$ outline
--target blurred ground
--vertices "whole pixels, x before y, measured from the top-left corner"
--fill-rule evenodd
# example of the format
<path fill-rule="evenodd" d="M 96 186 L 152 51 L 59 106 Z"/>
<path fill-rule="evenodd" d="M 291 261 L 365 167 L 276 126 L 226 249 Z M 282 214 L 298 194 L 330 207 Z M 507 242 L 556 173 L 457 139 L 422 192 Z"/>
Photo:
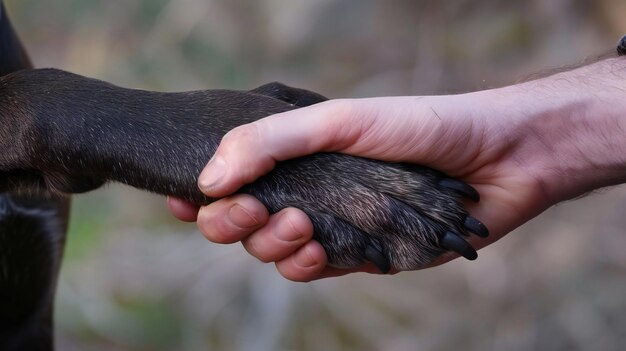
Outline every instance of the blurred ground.
<path fill-rule="evenodd" d="M 478 262 L 456 261 L 439 268 L 387 277 L 360 275 L 305 284 L 286 282 L 271 267 L 252 260 L 240 247 L 209 245 L 192 226 L 178 223 L 166 211 L 163 199 L 115 185 L 93 193 L 75 197 L 69 244 L 60 282 L 56 314 L 58 350 L 454 350 L 621 350 L 626 343 L 626 234 L 626 188 L 616 188 L 553 208 L 496 244 L 481 251 Z M 482 1 L 264 0 L 50 0 L 7 0 L 7 7 L 37 67 L 57 67 L 131 87 L 170 91 L 211 88 L 247 89 L 275 80 L 340 97 L 452 93 L 508 85 L 542 69 L 574 63 L 611 48 L 626 29 L 624 0 Z"/>

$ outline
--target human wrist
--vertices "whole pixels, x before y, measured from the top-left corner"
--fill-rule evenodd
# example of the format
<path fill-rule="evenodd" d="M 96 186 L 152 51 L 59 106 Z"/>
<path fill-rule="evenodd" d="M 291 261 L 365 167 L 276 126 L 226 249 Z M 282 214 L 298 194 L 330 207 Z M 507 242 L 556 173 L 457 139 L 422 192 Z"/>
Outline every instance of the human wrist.
<path fill-rule="evenodd" d="M 539 183 L 549 201 L 553 203 L 578 196 L 595 189 L 625 182 L 626 176 L 626 59 L 619 58 L 602 61 L 570 71 L 504 89 L 515 105 L 511 130 L 512 141 L 516 146 L 520 163 Z"/>

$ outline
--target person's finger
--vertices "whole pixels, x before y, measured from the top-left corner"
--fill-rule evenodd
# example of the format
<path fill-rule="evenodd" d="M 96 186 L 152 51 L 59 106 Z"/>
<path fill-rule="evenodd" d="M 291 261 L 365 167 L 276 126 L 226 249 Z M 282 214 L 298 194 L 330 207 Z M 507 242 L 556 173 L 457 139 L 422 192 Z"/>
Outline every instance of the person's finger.
<path fill-rule="evenodd" d="M 182 221 L 189 222 L 195 222 L 197 219 L 199 209 L 198 207 L 183 200 L 174 197 L 168 196 L 167 199 L 167 204 L 170 210 L 175 217 Z"/>
<path fill-rule="evenodd" d="M 327 262 L 327 257 L 322 245 L 313 240 L 308 242 L 303 246 L 298 249 L 295 253 L 275 263 L 277 269 L 282 276 L 290 280 L 300 282 L 307 282 L 319 278 L 321 273 L 325 269 Z"/>
<path fill-rule="evenodd" d="M 242 244 L 249 253 L 263 262 L 274 262 L 283 259 L 293 253 L 311 239 L 313 235 L 313 227 L 311 222 L 304 212 L 295 208 L 287 208 L 271 216 L 267 224 L 246 238 L 242 239 Z"/>
<path fill-rule="evenodd" d="M 209 205 L 200 208 L 198 219 L 198 226 L 200 230 L 207 239 L 215 243 L 233 243 L 241 240 L 266 224 L 269 214 L 267 210 L 260 201 L 250 195 L 242 194 L 236 194 L 236 195 L 219 200 Z"/>
<path fill-rule="evenodd" d="M 305 282 L 332 277 L 336 277 L 359 272 L 374 274 L 382 274 L 376 266 L 370 263 L 366 263 L 359 267 L 350 269 L 338 268 L 332 267 L 327 265 L 327 257 L 323 248 L 318 242 L 313 240 L 301 247 L 294 253 L 281 260 L 276 262 L 277 269 L 282 276 L 292 281 Z M 388 275 L 392 275 L 400 272 L 396 270 L 392 270 Z"/>
<path fill-rule="evenodd" d="M 360 132 L 359 126 L 348 122 L 352 117 L 348 111 L 350 103 L 335 100 L 275 115 L 233 129 L 224 136 L 215 154 L 199 176 L 198 185 L 203 192 L 212 197 L 219 197 L 227 195 L 235 191 L 245 184 L 250 183 L 273 168 L 276 162 L 316 152 L 337 150 L 354 141 Z"/>

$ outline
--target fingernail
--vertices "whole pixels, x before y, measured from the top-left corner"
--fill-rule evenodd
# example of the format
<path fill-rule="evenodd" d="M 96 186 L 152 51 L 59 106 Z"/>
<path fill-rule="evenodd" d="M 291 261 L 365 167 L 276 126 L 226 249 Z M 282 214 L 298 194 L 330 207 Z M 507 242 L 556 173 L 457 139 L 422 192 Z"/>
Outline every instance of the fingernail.
<path fill-rule="evenodd" d="M 302 239 L 304 235 L 301 233 L 293 223 L 292 219 L 290 218 L 289 214 L 285 213 L 284 216 L 286 221 L 287 221 L 286 225 L 281 226 L 275 235 L 279 239 L 283 241 L 291 242 L 296 241 Z"/>
<path fill-rule="evenodd" d="M 294 259 L 296 264 L 304 268 L 308 268 L 318 264 L 318 263 L 309 252 L 308 248 L 304 247 L 306 248 L 297 253 Z"/>
<path fill-rule="evenodd" d="M 251 215 L 245 208 L 237 204 L 235 204 L 230 208 L 228 213 L 228 217 L 232 224 L 240 228 L 250 228 L 258 225 L 259 224 L 258 220 Z"/>
<path fill-rule="evenodd" d="M 199 176 L 198 185 L 200 189 L 204 194 L 210 191 L 214 188 L 218 186 L 223 179 L 226 173 L 227 169 L 227 165 L 225 161 L 222 156 L 218 156 L 211 159 L 205 168 Z"/>

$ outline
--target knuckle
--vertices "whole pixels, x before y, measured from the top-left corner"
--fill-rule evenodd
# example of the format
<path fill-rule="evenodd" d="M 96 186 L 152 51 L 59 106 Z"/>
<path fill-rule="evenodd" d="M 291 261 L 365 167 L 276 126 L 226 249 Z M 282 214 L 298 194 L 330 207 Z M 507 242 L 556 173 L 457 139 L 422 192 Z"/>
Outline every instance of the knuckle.
<path fill-rule="evenodd" d="M 353 99 L 333 99 L 322 103 L 321 105 L 331 109 L 335 114 L 344 115 L 349 116 L 353 106 Z"/>
<path fill-rule="evenodd" d="M 355 116 L 354 111 L 355 113 L 354 103 L 352 99 L 337 99 L 333 100 L 329 100 L 320 104 L 320 108 L 322 108 L 323 115 L 328 116 L 328 123 L 333 122 L 342 124 L 351 122 Z"/>
<path fill-rule="evenodd" d="M 208 209 L 204 208 L 200 212 L 198 219 L 198 228 L 206 239 L 214 243 L 218 243 L 222 244 L 234 242 L 233 236 L 234 238 L 237 234 L 233 227 L 225 220 L 225 216 L 221 216 Z"/>
<path fill-rule="evenodd" d="M 326 140 L 322 147 L 326 149 L 339 150 L 346 148 L 354 143 L 362 133 L 362 127 L 364 123 L 364 116 L 355 108 L 354 103 L 351 99 L 338 99 L 328 101 L 319 105 L 321 109 L 320 114 L 324 119 L 323 123 L 318 124 L 320 129 L 318 134 Z"/>
<path fill-rule="evenodd" d="M 291 281 L 296 282 L 310 282 L 313 278 L 308 274 L 299 270 L 295 270 L 290 267 L 286 267 L 285 262 L 276 262 L 275 266 L 278 272 L 285 278 Z"/>
<path fill-rule="evenodd" d="M 290 240 L 285 240 L 294 242 L 307 241 L 311 239 L 313 235 L 313 226 L 311 221 L 308 217 L 302 210 L 295 208 L 287 208 L 281 213 L 281 217 L 283 225 L 281 229 Z"/>
<path fill-rule="evenodd" d="M 259 255 L 255 256 L 257 259 L 263 263 L 270 263 L 275 261 L 272 256 L 261 254 L 257 254 Z"/>
<path fill-rule="evenodd" d="M 214 223 L 209 223 L 205 222 L 201 227 L 200 225 L 200 230 L 204 237 L 208 240 L 214 243 L 218 243 L 219 244 L 227 242 L 228 235 L 224 234 L 220 229 L 218 229 L 219 225 L 214 225 Z"/>
<path fill-rule="evenodd" d="M 254 122 L 245 125 L 239 126 L 226 133 L 223 137 L 217 152 L 227 159 L 232 172 L 229 174 L 235 174 L 237 178 L 240 182 L 247 183 L 254 181 L 262 174 L 270 170 L 273 166 L 273 162 L 270 161 L 265 153 L 266 146 L 261 139 L 259 126 Z"/>
<path fill-rule="evenodd" d="M 258 140 L 258 127 L 254 123 L 250 123 L 236 127 L 226 133 L 222 139 L 221 144 L 227 147 L 230 146 L 236 147 L 237 149 L 242 146 L 249 146 L 255 144 Z"/>
<path fill-rule="evenodd" d="M 259 249 L 258 243 L 254 242 L 256 241 L 252 239 L 251 240 L 247 240 L 243 242 L 244 247 L 248 253 L 263 263 L 268 263 L 276 261 L 269 253 L 262 249 Z"/>

